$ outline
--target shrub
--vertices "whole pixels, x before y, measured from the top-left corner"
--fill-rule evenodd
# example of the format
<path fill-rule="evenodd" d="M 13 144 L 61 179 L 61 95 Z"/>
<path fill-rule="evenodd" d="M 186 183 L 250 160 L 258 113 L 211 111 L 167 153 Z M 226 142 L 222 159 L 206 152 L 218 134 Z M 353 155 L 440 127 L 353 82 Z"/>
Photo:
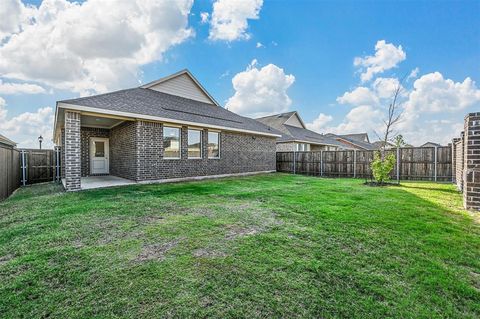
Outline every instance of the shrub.
<path fill-rule="evenodd" d="M 375 180 L 378 184 L 382 184 L 390 179 L 390 174 L 394 167 L 396 158 L 392 153 L 382 157 L 380 152 L 378 151 L 374 153 L 374 159 L 371 165 L 373 176 Z"/>

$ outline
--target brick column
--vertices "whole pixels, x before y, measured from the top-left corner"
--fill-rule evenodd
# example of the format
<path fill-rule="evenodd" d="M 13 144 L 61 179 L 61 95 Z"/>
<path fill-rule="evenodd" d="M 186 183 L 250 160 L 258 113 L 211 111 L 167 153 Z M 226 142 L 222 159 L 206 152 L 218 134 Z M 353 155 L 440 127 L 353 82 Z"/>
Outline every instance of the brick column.
<path fill-rule="evenodd" d="M 69 111 L 65 111 L 65 160 L 64 164 L 65 170 L 66 191 L 75 191 L 81 189 L 81 148 L 80 113 Z"/>
<path fill-rule="evenodd" d="M 464 143 L 464 201 L 464 205 L 466 209 L 476 210 L 480 210 L 480 112 L 468 114 L 465 118 Z"/>

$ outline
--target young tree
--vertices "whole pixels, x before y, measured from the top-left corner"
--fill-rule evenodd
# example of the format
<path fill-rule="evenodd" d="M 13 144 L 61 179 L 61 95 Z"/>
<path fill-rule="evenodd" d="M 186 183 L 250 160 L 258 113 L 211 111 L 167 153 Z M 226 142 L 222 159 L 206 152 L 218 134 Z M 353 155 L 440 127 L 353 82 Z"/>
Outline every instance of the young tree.
<path fill-rule="evenodd" d="M 402 88 L 403 79 L 399 81 L 395 89 L 390 103 L 388 109 L 386 119 L 383 119 L 384 127 L 384 131 L 383 138 L 379 137 L 383 142 L 381 149 L 381 157 L 383 160 L 387 143 L 393 133 L 393 129 L 396 124 L 401 120 L 402 111 L 399 105 L 399 99 Z"/>
<path fill-rule="evenodd" d="M 402 113 L 402 110 L 399 104 L 399 100 L 402 89 L 402 84 L 405 76 L 399 81 L 393 93 L 393 95 L 387 111 L 387 115 L 385 119 L 383 119 L 384 127 L 384 132 L 383 137 L 376 133 L 378 138 L 383 142 L 379 152 L 378 150 L 374 155 L 374 160 L 371 165 L 371 167 L 374 178 L 378 184 L 382 184 L 387 180 L 389 175 L 394 168 L 395 158 L 393 154 L 386 156 L 386 150 L 387 144 L 393 133 L 394 126 L 400 122 Z"/>
<path fill-rule="evenodd" d="M 398 134 L 398 136 L 397 134 L 393 140 L 394 143 L 397 148 L 405 146 L 407 144 L 404 139 L 403 136 L 404 135 Z"/>

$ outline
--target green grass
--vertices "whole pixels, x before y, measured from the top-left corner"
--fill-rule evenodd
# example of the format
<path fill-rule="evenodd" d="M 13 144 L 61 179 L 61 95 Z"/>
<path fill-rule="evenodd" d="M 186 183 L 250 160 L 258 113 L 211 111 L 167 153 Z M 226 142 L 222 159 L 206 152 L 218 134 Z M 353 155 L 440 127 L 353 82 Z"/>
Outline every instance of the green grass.
<path fill-rule="evenodd" d="M 348 179 L 327 179 L 279 174 L 252 177 L 159 185 L 140 185 L 63 194 L 56 185 L 40 185 L 19 190 L 14 196 L 0 204 L 0 318 L 74 318 L 231 317 L 402 318 L 480 318 L 480 224 L 477 217 L 462 210 L 461 196 L 451 184 L 405 183 L 399 187 L 377 188 L 362 185 L 363 181 Z"/>

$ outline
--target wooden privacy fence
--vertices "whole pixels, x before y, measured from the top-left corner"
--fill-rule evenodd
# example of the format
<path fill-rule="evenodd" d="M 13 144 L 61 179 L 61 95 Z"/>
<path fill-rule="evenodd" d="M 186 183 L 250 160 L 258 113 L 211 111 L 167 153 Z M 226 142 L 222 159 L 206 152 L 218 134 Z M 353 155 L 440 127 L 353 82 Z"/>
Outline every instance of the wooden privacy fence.
<path fill-rule="evenodd" d="M 52 181 L 60 181 L 60 151 L 58 147 L 53 150 L 25 149 L 20 149 L 20 163 L 21 181 L 23 185 L 45 182 Z"/>
<path fill-rule="evenodd" d="M 345 150 L 343 151 L 320 151 L 298 152 L 277 152 L 277 171 L 300 174 L 329 177 L 338 177 L 371 178 L 372 174 L 370 167 L 375 151 L 357 150 Z M 393 153 L 396 158 L 396 163 L 391 175 L 392 179 L 407 180 L 452 181 L 452 147 L 407 147 L 387 150 L 387 153 Z"/>
<path fill-rule="evenodd" d="M 12 192 L 20 186 L 20 158 L 19 151 L 12 146 L 8 146 L 0 143 L 0 200 L 7 198 Z"/>

